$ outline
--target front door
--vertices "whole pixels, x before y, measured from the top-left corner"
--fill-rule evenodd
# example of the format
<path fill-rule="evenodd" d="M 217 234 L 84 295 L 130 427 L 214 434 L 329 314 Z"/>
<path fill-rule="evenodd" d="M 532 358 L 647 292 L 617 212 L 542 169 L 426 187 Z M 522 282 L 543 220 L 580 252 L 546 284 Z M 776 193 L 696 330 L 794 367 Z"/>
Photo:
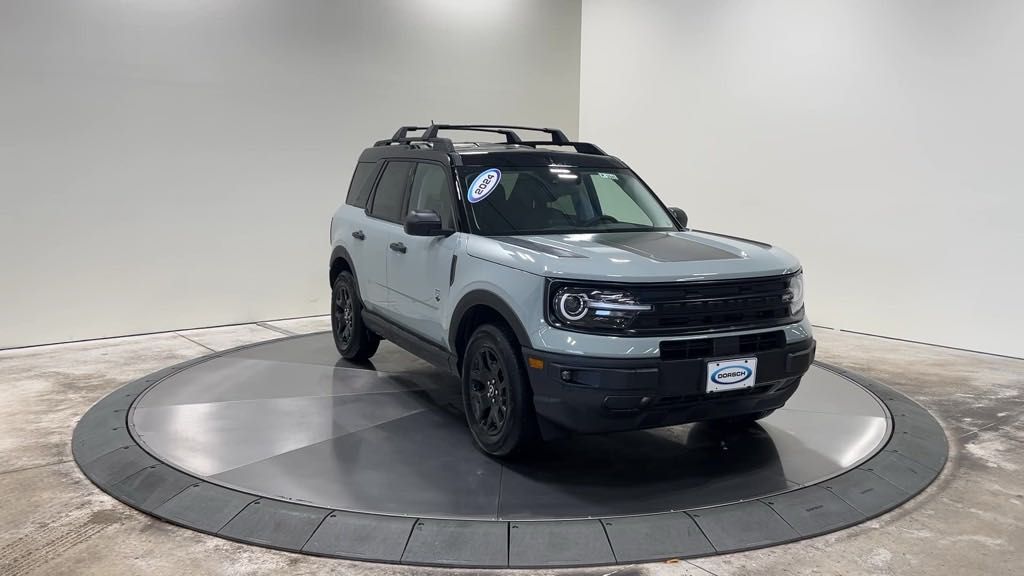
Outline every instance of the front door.
<path fill-rule="evenodd" d="M 442 324 L 442 311 L 448 303 L 452 260 L 464 235 L 458 233 L 447 236 L 421 237 L 407 235 L 402 228 L 391 233 L 387 261 L 390 304 L 398 322 L 422 337 L 445 347 L 447 342 Z M 444 229 L 455 230 L 452 184 L 449 170 L 441 164 L 429 162 L 416 162 L 406 213 L 413 210 L 433 210 L 440 215 Z"/>

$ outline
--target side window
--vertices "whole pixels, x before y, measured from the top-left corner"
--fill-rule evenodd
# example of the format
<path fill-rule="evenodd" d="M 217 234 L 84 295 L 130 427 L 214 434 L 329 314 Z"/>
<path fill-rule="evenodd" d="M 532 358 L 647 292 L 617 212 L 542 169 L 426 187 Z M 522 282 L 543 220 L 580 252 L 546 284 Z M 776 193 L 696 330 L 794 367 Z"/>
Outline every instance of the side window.
<path fill-rule="evenodd" d="M 651 219 L 627 191 L 620 186 L 618 178 L 615 174 L 607 174 L 597 173 L 590 176 L 600 207 L 600 213 L 613 217 L 620 222 L 636 224 L 646 226 L 653 226 Z"/>
<path fill-rule="evenodd" d="M 371 216 L 399 223 L 403 218 L 403 210 L 404 198 L 409 176 L 413 163 L 402 161 L 392 161 L 387 163 L 377 185 L 370 211 Z"/>
<path fill-rule="evenodd" d="M 376 163 L 370 162 L 361 162 L 358 163 L 353 175 L 346 200 L 347 204 L 361 208 L 365 208 L 372 186 L 372 179 L 376 172 Z"/>
<path fill-rule="evenodd" d="M 441 218 L 444 229 L 454 230 L 455 226 L 451 194 L 446 171 L 441 165 L 423 162 L 416 165 L 410 196 L 408 210 L 434 210 Z"/>

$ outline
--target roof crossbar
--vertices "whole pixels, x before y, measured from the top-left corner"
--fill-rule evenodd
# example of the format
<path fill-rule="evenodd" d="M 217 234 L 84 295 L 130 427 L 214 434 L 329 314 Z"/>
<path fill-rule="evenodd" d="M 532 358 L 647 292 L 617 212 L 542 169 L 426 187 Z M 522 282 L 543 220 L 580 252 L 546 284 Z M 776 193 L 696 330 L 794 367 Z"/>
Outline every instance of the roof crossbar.
<path fill-rule="evenodd" d="M 433 136 L 428 138 L 426 134 L 417 136 L 408 136 L 408 131 L 419 130 L 423 128 L 409 126 L 403 126 L 390 139 L 380 140 L 374 143 L 374 147 L 383 146 L 387 146 L 395 144 L 407 144 L 411 145 L 419 142 L 431 144 L 436 149 L 443 152 L 450 153 L 455 151 L 454 145 L 450 139 Z"/>
<path fill-rule="evenodd" d="M 552 128 L 545 128 L 511 125 L 489 124 L 432 124 L 428 126 L 403 126 L 397 130 L 391 139 L 378 141 L 374 146 L 383 146 L 393 144 L 408 144 L 416 142 L 424 142 L 433 143 L 436 148 L 442 149 L 447 152 L 453 152 L 454 148 L 450 139 L 437 137 L 438 132 L 442 130 L 451 131 L 470 131 L 496 133 L 505 136 L 506 143 L 533 147 L 542 146 L 571 146 L 578 152 L 587 154 L 600 155 L 607 155 L 604 151 L 595 145 L 584 142 L 576 142 L 569 140 L 561 130 Z M 524 130 L 547 133 L 552 137 L 550 141 L 537 140 L 525 141 L 520 138 L 515 130 Z M 409 136 L 409 132 L 424 131 L 420 136 Z"/>

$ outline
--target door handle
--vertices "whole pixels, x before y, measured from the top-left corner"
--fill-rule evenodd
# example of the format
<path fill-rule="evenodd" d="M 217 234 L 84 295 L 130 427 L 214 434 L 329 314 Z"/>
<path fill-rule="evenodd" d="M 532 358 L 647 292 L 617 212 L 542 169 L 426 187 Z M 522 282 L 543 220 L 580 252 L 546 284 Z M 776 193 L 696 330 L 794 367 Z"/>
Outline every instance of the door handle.
<path fill-rule="evenodd" d="M 365 239 L 365 235 L 362 230 L 358 230 L 351 233 L 352 237 L 358 240 L 363 240 Z"/>
<path fill-rule="evenodd" d="M 390 244 L 390 249 L 403 254 L 407 252 L 407 247 L 403 243 L 399 242 L 395 242 Z"/>

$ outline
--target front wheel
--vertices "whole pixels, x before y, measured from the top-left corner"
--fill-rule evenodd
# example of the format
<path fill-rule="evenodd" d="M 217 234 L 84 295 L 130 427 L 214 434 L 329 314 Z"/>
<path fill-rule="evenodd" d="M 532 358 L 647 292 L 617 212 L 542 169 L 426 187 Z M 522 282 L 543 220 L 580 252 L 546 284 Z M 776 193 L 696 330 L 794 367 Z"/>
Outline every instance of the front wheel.
<path fill-rule="evenodd" d="M 358 362 L 368 360 L 377 350 L 380 340 L 378 336 L 365 327 L 362 317 L 362 304 L 359 297 L 354 276 L 349 271 L 342 271 L 335 281 L 332 292 L 331 318 L 333 335 L 336 347 L 344 359 Z"/>
<path fill-rule="evenodd" d="M 518 344 L 506 328 L 488 324 L 480 327 L 473 333 L 465 350 L 462 373 L 463 402 L 469 428 L 478 447 L 488 455 L 506 457 L 522 451 L 539 437 L 531 393 Z"/>

